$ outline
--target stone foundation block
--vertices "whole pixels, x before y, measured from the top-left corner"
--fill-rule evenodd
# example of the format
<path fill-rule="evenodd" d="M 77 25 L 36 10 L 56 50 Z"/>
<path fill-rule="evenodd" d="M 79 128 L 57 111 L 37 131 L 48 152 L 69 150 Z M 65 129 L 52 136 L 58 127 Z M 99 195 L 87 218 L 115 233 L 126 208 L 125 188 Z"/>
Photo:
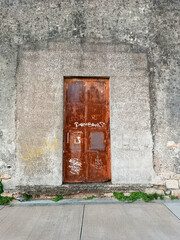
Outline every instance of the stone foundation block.
<path fill-rule="evenodd" d="M 169 189 L 178 189 L 179 187 L 178 180 L 166 180 L 166 187 Z"/>
<path fill-rule="evenodd" d="M 114 197 L 113 193 L 106 193 L 105 192 L 104 197 L 110 198 Z"/>
<path fill-rule="evenodd" d="M 3 197 L 13 197 L 13 194 L 8 192 L 4 192 L 0 195 Z"/>
<path fill-rule="evenodd" d="M 166 195 L 170 195 L 171 193 L 170 189 L 169 191 L 168 189 L 165 193 Z"/>
<path fill-rule="evenodd" d="M 164 191 L 162 189 L 160 190 L 153 188 L 147 188 L 145 191 L 145 193 L 149 194 L 153 194 L 156 193 L 160 195 L 164 195 Z"/>

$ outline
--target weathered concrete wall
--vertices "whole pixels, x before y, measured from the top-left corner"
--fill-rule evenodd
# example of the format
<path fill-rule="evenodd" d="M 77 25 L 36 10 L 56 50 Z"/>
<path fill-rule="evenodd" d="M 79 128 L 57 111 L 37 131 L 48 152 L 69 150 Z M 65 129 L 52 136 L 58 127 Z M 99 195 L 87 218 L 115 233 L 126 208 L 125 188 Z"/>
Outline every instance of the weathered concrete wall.
<path fill-rule="evenodd" d="M 180 174 L 180 150 L 179 146 L 180 138 L 180 90 L 180 82 L 179 78 L 180 70 L 180 38 L 179 40 L 180 32 L 179 17 L 180 5 L 180 1 L 157 1 L 153 8 L 154 15 L 150 27 L 150 33 L 149 37 L 150 41 L 149 56 L 150 70 L 152 85 L 152 102 L 153 106 L 152 123 L 152 127 L 154 138 L 154 167 L 157 173 L 161 175 L 164 178 L 180 178 L 175 174 Z M 172 141 L 176 144 L 173 145 L 168 141 Z"/>
<path fill-rule="evenodd" d="M 16 148 L 15 139 L 16 134 L 15 127 L 15 116 L 16 108 L 15 104 L 16 100 L 15 79 L 16 72 L 17 66 L 17 47 L 13 47 L 5 43 L 1 46 L 0 67 L 0 100 L 1 98 L 0 106 L 0 175 L 7 183 L 14 172 L 16 159 L 15 148 Z"/>
<path fill-rule="evenodd" d="M 20 51 L 19 58 L 20 59 L 17 76 L 17 158 L 18 166 L 16 172 L 16 178 L 21 185 L 58 185 L 62 183 L 62 143 L 63 121 L 63 84 L 64 76 L 109 76 L 110 80 L 111 98 L 110 97 L 111 109 L 111 149 L 112 183 L 146 183 L 151 181 L 154 176 L 153 172 L 152 157 L 152 137 L 150 129 L 149 83 L 147 72 L 147 61 L 146 54 L 134 53 L 127 52 L 127 47 L 124 49 L 123 45 L 114 45 L 102 44 L 98 45 L 90 44 L 79 44 L 51 43 L 46 50 L 33 51 L 28 49 Z"/>
<path fill-rule="evenodd" d="M 112 176 L 113 182 L 145 183 L 155 181 L 153 168 L 163 182 L 167 179 L 179 180 L 180 168 L 180 107 L 179 54 L 180 50 L 179 39 L 180 32 L 179 19 L 180 2 L 164 0 L 156 1 L 151 0 L 127 1 L 108 0 L 56 1 L 25 1 L 1 0 L 2 15 L 1 28 L 1 53 L 0 62 L 2 69 L 1 73 L 2 99 L 1 148 L 0 173 L 7 188 L 22 184 L 44 184 L 57 185 L 61 183 L 62 168 L 61 164 L 62 144 L 62 90 L 63 76 L 68 75 L 102 75 L 111 76 L 111 131 L 112 151 Z M 22 159 L 22 155 L 25 159 L 27 154 L 26 146 L 32 151 L 45 152 L 43 148 L 47 148 L 48 142 L 53 148 L 37 157 L 38 161 L 32 161 L 33 157 L 28 161 Z M 97 49 L 101 45 L 101 51 L 95 59 Z M 122 106 L 123 98 L 126 91 L 126 103 Z M 49 114 L 49 118 L 44 119 L 44 114 Z M 142 165 L 142 159 L 147 159 Z M 146 174 L 143 168 L 148 169 Z M 41 93 L 46 92 L 46 97 Z M 119 116 L 123 119 L 120 123 Z M 102 67 L 97 69 L 98 65 Z"/>

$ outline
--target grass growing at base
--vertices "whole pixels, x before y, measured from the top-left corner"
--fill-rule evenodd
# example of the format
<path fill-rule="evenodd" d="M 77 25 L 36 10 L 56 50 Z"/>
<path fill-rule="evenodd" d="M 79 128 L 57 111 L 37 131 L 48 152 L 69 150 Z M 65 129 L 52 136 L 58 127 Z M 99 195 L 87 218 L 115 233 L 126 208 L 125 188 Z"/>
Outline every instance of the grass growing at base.
<path fill-rule="evenodd" d="M 56 196 L 56 197 L 52 199 L 52 201 L 57 202 L 63 199 L 63 196 L 61 195 L 60 195 Z"/>
<path fill-rule="evenodd" d="M 171 200 L 178 199 L 178 196 L 170 195 L 170 198 Z"/>
<path fill-rule="evenodd" d="M 83 199 L 87 200 L 91 200 L 96 197 L 93 195 L 91 196 Z"/>
<path fill-rule="evenodd" d="M 24 192 L 23 197 L 25 201 L 30 201 L 32 199 L 32 195 L 30 195 L 25 193 Z"/>
<path fill-rule="evenodd" d="M 0 183 L 0 194 L 4 192 L 3 189 L 3 185 L 1 181 Z"/>
<path fill-rule="evenodd" d="M 15 198 L 13 197 L 6 197 L 0 196 L 0 205 L 7 205 Z"/>
<path fill-rule="evenodd" d="M 134 201 L 139 200 L 140 200 L 140 199 L 145 201 L 146 202 L 150 202 L 150 201 L 159 199 L 163 200 L 164 198 L 164 196 L 156 193 L 152 194 L 148 194 L 143 192 L 132 192 L 129 196 L 125 196 L 123 192 L 119 193 L 114 192 L 113 194 L 116 199 L 120 201 L 136 202 Z"/>
<path fill-rule="evenodd" d="M 0 205 L 7 205 L 15 198 L 13 197 L 8 197 L 4 196 L 6 197 L 0 195 Z M 3 185 L 1 181 L 0 183 L 0 194 L 4 192 L 3 187 Z"/>

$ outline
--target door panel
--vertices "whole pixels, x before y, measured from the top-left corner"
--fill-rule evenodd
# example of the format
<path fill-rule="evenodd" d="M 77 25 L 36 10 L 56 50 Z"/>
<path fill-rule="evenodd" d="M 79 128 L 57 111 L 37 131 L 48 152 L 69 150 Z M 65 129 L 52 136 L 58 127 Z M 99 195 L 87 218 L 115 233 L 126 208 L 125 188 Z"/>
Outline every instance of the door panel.
<path fill-rule="evenodd" d="M 66 78 L 64 86 L 65 87 L 64 96 L 64 137 L 63 142 L 64 146 L 63 165 L 63 182 L 100 182 L 107 181 L 111 178 L 110 169 L 110 139 L 109 116 L 109 83 L 108 79 L 82 78 Z"/>
<path fill-rule="evenodd" d="M 90 134 L 90 150 L 97 150 L 101 151 L 99 150 L 104 151 L 105 149 L 105 136 L 104 132 L 96 131 L 91 131 Z"/>
<path fill-rule="evenodd" d="M 95 152 L 89 152 L 87 153 L 88 161 L 88 178 L 89 182 L 98 182 L 96 181 L 97 179 L 99 183 L 100 182 L 108 181 L 109 180 L 107 172 L 107 161 L 106 154 L 102 152 L 98 152 L 100 153 L 93 151 Z"/>

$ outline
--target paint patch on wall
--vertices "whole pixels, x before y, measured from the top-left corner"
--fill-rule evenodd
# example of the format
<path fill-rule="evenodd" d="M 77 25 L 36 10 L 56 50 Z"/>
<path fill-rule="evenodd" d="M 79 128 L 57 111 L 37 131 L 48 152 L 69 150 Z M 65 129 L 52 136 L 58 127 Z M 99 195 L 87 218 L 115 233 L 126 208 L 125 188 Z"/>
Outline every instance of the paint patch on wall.
<path fill-rule="evenodd" d="M 180 151 L 180 143 L 176 143 L 173 141 L 168 141 L 167 144 L 167 146 L 171 152 L 171 155 L 176 159 L 177 163 L 177 169 L 179 169 L 179 165 Z"/>
<path fill-rule="evenodd" d="M 180 143 L 176 143 L 173 141 L 168 141 L 167 143 L 167 147 L 174 148 L 180 148 Z"/>
<path fill-rule="evenodd" d="M 22 160 L 24 161 L 28 161 L 37 157 L 48 152 L 49 152 L 53 151 L 58 148 L 59 144 L 58 145 L 58 140 L 56 137 L 52 142 L 52 143 L 47 139 L 46 138 L 45 145 L 44 147 L 39 147 L 35 149 L 31 150 L 30 151 L 30 146 L 26 143 L 25 142 L 26 156 L 22 156 Z"/>

